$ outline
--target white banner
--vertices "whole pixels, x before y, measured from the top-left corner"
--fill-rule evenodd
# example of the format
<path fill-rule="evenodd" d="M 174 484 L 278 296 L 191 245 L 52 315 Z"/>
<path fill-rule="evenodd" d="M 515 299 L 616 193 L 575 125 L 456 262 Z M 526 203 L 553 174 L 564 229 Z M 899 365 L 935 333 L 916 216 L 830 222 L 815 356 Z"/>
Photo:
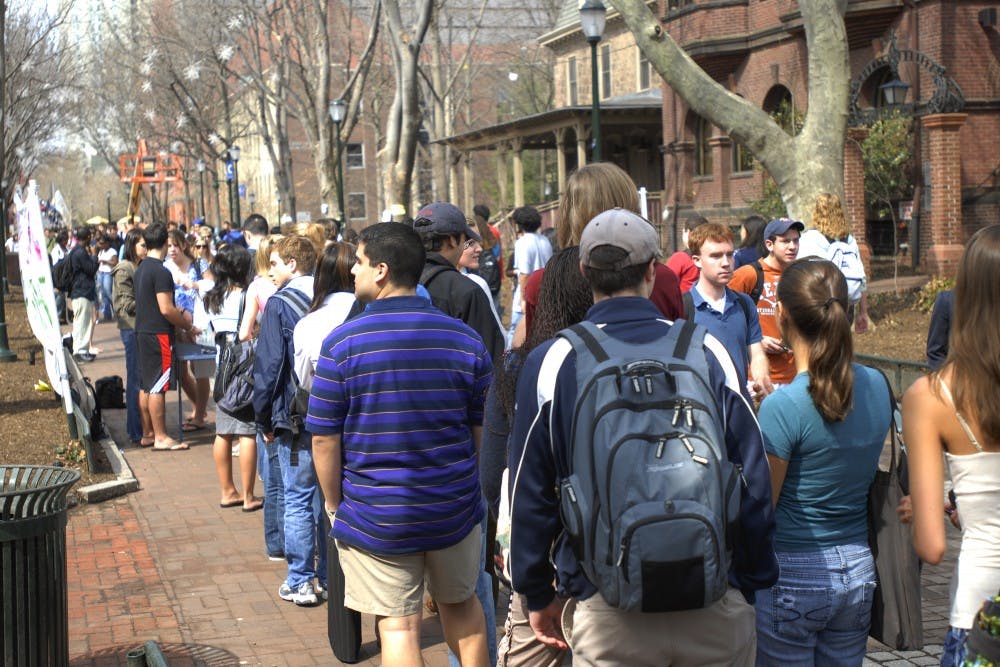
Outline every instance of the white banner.
<path fill-rule="evenodd" d="M 62 396 L 67 414 L 72 414 L 72 402 L 69 390 L 69 381 L 55 301 L 52 279 L 37 191 L 37 183 L 31 179 L 26 196 L 19 192 L 15 192 L 14 199 L 18 228 L 20 273 L 27 315 L 32 332 L 44 348 L 46 368 L 51 386 Z"/>

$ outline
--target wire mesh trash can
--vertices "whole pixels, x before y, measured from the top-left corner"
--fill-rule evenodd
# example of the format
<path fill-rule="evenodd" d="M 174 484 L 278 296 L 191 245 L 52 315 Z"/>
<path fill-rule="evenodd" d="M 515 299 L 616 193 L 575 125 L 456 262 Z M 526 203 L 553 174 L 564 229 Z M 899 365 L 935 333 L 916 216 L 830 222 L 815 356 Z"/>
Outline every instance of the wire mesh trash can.
<path fill-rule="evenodd" d="M 0 467 L 0 664 L 5 666 L 68 665 L 68 629 L 66 567 L 66 497 L 70 488 L 80 477 L 79 472 L 69 468 L 42 466 L 13 465 Z"/>

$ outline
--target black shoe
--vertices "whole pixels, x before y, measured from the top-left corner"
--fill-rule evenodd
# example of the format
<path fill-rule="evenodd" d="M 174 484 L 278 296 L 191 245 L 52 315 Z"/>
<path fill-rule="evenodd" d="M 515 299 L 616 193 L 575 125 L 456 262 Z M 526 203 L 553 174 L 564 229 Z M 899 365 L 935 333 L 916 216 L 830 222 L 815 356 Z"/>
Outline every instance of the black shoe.
<path fill-rule="evenodd" d="M 92 362 L 96 359 L 96 355 L 91 354 L 86 352 L 84 353 L 77 353 L 72 356 L 78 363 L 87 363 Z"/>

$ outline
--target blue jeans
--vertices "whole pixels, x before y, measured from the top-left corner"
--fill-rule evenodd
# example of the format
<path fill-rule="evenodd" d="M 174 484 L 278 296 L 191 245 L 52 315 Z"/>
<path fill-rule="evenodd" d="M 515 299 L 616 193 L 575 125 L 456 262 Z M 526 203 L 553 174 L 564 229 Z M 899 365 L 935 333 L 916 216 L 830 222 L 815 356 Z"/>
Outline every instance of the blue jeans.
<path fill-rule="evenodd" d="M 966 642 L 969 630 L 949 627 L 945 637 L 942 655 L 940 663 L 941 667 L 960 667 L 965 659 L 967 651 L 967 646 Z"/>
<path fill-rule="evenodd" d="M 864 544 L 850 544 L 807 552 L 776 552 L 780 571 L 778 583 L 772 588 L 758 591 L 756 598 L 757 667 L 773 665 L 785 667 L 811 667 L 859 665 L 863 663 L 871 617 L 872 600 L 876 585 L 876 572 L 869 548 Z"/>
<path fill-rule="evenodd" d="M 136 345 L 135 333 L 134 329 L 119 329 L 120 335 L 124 347 L 126 370 L 126 427 L 130 441 L 137 442 L 141 440 L 143 433 L 139 404 L 139 386 Z"/>
<path fill-rule="evenodd" d="M 481 525 L 482 539 L 482 546 L 480 568 L 475 591 L 483 609 L 485 619 L 487 638 L 487 648 L 491 666 L 496 667 L 497 657 L 497 646 L 495 606 L 492 589 L 492 579 L 485 569 L 487 522 L 488 512 L 484 517 Z M 450 667 L 460 667 L 459 661 L 449 647 L 448 653 Z"/>
<path fill-rule="evenodd" d="M 258 473 L 263 483 L 265 504 L 263 509 L 264 519 L 264 533 L 267 556 L 283 557 L 285 545 L 284 534 L 284 514 L 285 508 L 284 491 L 278 454 L 278 443 L 266 443 L 261 433 L 256 435 L 258 455 L 257 459 Z"/>
<path fill-rule="evenodd" d="M 506 342 L 506 349 L 511 349 L 517 326 L 523 316 L 523 312 L 518 312 L 512 307 L 510 328 L 507 333 Z"/>
<path fill-rule="evenodd" d="M 112 302 L 112 290 L 113 280 L 111 272 L 98 272 L 97 277 L 97 284 L 99 292 L 99 299 L 100 303 L 99 318 L 110 321 L 113 317 Z"/>
<path fill-rule="evenodd" d="M 285 509 L 284 516 L 284 551 L 288 565 L 287 583 L 294 591 L 303 583 L 318 578 L 325 588 L 326 580 L 326 544 L 323 522 L 322 496 L 313 463 L 311 437 L 308 433 L 301 433 L 297 451 L 298 460 L 296 465 L 292 465 L 292 437 L 290 432 L 283 431 L 275 436 L 284 490 Z"/>

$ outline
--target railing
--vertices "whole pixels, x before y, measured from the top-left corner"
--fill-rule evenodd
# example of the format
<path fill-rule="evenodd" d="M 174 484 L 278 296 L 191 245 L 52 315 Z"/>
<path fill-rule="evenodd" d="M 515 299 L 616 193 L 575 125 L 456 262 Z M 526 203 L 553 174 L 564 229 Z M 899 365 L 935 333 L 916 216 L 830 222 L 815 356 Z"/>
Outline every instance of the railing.
<path fill-rule="evenodd" d="M 856 354 L 855 359 L 860 363 L 876 367 L 884 371 L 889 379 L 895 394 L 900 397 L 904 391 L 914 381 L 931 370 L 929 365 L 924 363 L 872 355 Z"/>

